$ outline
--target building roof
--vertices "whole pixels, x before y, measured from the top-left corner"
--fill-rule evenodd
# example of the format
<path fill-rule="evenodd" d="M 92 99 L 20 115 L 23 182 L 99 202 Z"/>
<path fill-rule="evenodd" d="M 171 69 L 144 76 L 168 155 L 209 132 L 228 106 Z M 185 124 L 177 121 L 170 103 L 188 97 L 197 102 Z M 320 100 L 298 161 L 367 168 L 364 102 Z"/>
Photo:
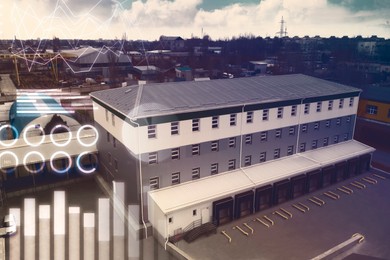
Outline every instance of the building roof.
<path fill-rule="evenodd" d="M 357 156 L 373 152 L 375 149 L 354 140 L 349 141 L 297 154 L 244 168 L 208 177 L 153 191 L 149 191 L 149 199 L 152 199 L 162 211 L 166 215 L 182 209 L 202 203 L 206 203 L 214 201 L 251 189 L 274 183 L 283 180 L 329 165 Z"/>
<path fill-rule="evenodd" d="M 126 88 L 105 90 L 92 93 L 91 95 L 94 100 L 105 104 L 109 109 L 113 109 L 126 116 L 137 106 L 137 113 L 131 113 L 133 119 L 202 111 L 253 104 L 264 104 L 276 102 L 319 97 L 336 96 L 341 94 L 360 93 L 359 89 L 336 83 L 300 74 L 289 75 L 227 79 L 222 79 L 206 81 L 176 82 L 143 85 L 137 93 L 138 98 L 134 98 L 133 91 L 128 89 L 135 89 L 139 87 L 130 86 Z M 129 95 L 123 94 L 128 90 L 131 94 Z"/>
<path fill-rule="evenodd" d="M 368 87 L 364 89 L 361 95 L 361 99 L 371 100 L 372 101 L 376 101 L 384 103 L 390 103 L 390 88 L 385 87 L 381 87 L 371 86 L 373 87 Z"/>
<path fill-rule="evenodd" d="M 77 49 L 71 50 L 66 50 L 62 51 L 63 54 L 72 56 L 71 61 L 78 64 L 89 64 L 110 63 L 111 56 L 109 55 L 113 54 L 113 59 L 118 63 L 126 63 L 131 64 L 131 58 L 127 55 L 122 53 L 114 52 L 108 47 L 97 48 L 89 47 L 85 47 Z"/>

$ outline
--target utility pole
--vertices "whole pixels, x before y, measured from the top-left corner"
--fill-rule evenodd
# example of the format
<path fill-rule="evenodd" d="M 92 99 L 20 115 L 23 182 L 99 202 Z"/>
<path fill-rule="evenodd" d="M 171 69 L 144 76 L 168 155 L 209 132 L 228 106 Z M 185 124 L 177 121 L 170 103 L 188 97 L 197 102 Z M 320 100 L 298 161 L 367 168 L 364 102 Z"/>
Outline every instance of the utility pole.
<path fill-rule="evenodd" d="M 285 21 L 283 17 L 283 15 L 280 23 L 281 24 L 280 31 L 275 33 L 277 34 L 275 35 L 279 35 L 280 38 L 282 38 L 286 36 L 287 36 L 287 27 L 285 27 L 286 22 Z"/>

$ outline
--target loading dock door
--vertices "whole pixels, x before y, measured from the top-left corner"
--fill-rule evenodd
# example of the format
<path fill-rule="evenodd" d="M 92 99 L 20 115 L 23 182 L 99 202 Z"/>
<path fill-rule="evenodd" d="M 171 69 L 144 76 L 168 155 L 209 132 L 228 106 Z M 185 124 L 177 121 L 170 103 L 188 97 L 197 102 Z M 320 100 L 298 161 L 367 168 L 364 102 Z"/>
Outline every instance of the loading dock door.
<path fill-rule="evenodd" d="M 288 179 L 274 183 L 274 194 L 273 198 L 274 204 L 277 204 L 282 203 L 290 199 L 291 192 L 290 189 L 291 189 L 290 185 L 290 181 Z"/>
<path fill-rule="evenodd" d="M 233 220 L 233 200 L 232 196 L 227 198 L 223 199 L 213 202 L 213 223 L 218 226 L 219 225 L 227 223 Z"/>
<path fill-rule="evenodd" d="M 349 160 L 348 161 L 348 170 L 349 174 L 351 177 L 356 175 L 359 174 L 359 170 L 358 167 L 359 163 L 359 159 L 357 158 L 353 158 Z"/>
<path fill-rule="evenodd" d="M 335 174 L 336 168 L 332 165 L 333 166 L 324 167 L 322 170 L 322 187 L 326 187 L 332 185 L 330 184 L 334 183 L 335 178 Z"/>
<path fill-rule="evenodd" d="M 268 186 L 261 187 L 256 189 L 255 198 L 255 211 L 258 212 L 258 211 L 266 209 L 272 206 L 272 195 L 273 189 L 272 185 L 266 185 Z"/>
<path fill-rule="evenodd" d="M 303 175 L 296 176 L 292 178 L 291 179 L 291 196 L 292 198 L 296 198 L 305 194 L 307 190 L 306 187 L 306 177 L 303 173 Z"/>
<path fill-rule="evenodd" d="M 235 207 L 234 216 L 236 219 L 242 217 L 249 215 L 253 213 L 253 203 L 254 195 L 253 191 L 248 191 L 243 193 L 235 195 Z"/>
<path fill-rule="evenodd" d="M 360 164 L 359 162 L 359 173 L 361 174 L 369 170 L 370 169 L 371 155 L 372 154 L 366 154 L 359 157 Z"/>
<path fill-rule="evenodd" d="M 307 180 L 308 178 L 307 185 L 307 190 L 309 193 L 318 190 L 320 187 L 321 189 L 321 170 L 317 170 L 307 173 Z"/>
<path fill-rule="evenodd" d="M 349 173 L 347 169 L 347 162 L 344 161 L 336 164 L 335 177 L 335 182 L 339 182 L 341 181 L 349 178 Z"/>

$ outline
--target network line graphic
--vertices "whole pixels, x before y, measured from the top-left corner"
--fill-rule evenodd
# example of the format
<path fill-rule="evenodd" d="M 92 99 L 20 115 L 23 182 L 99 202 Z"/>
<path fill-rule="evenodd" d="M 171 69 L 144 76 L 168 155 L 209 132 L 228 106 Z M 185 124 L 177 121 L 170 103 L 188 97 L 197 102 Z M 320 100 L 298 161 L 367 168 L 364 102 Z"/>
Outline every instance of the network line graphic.
<path fill-rule="evenodd" d="M 125 33 L 129 30 L 138 30 L 136 19 L 129 16 L 121 16 L 120 13 L 126 11 L 125 5 L 129 5 L 132 1 L 128 0 L 122 2 L 116 1 L 108 1 L 100 0 L 80 13 L 72 9 L 67 0 L 58 0 L 53 7 L 53 9 L 49 15 L 43 16 L 35 11 L 34 7 L 30 5 L 26 6 L 22 6 L 15 1 L 11 11 L 12 17 L 12 21 L 15 35 L 9 53 L 0 55 L 1 58 L 18 60 L 24 63 L 30 73 L 34 66 L 54 66 L 60 59 L 74 74 L 90 72 L 102 55 L 113 54 L 114 60 L 119 58 L 122 54 L 126 53 L 124 46 L 127 38 L 117 39 L 113 43 L 96 48 L 89 46 L 81 49 L 79 46 L 79 38 L 96 38 L 96 35 L 108 35 L 114 25 L 120 25 Z M 48 39 L 55 37 L 60 34 L 62 39 L 66 39 L 71 49 L 62 51 L 43 50 Z M 71 65 L 92 52 L 96 53 L 90 66 L 75 71 Z M 31 39 L 31 35 L 39 35 L 37 47 L 33 48 L 26 45 L 22 38 Z M 95 14 L 104 9 L 108 11 L 107 19 L 103 20 Z M 32 23 L 35 29 L 29 31 Z M 131 60 L 127 55 L 129 63 Z"/>

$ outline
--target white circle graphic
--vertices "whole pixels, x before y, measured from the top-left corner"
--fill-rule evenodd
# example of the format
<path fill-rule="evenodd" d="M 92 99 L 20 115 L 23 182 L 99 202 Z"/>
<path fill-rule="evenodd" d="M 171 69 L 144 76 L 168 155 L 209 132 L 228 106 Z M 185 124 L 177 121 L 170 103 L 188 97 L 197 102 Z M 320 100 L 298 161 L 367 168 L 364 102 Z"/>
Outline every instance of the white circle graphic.
<path fill-rule="evenodd" d="M 9 162 L 7 161 L 3 161 L 3 158 L 1 158 L 5 155 L 10 155 L 14 158 L 15 166 L 11 169 L 15 170 L 19 163 L 19 162 L 18 158 L 15 153 L 9 151 L 5 151 L 1 153 L 0 154 L 0 163 L 1 161 L 0 169 L 2 172 L 6 172 L 2 169 L 6 168 L 4 169 L 10 168 L 5 166 L 1 163 L 5 162 Z"/>
<path fill-rule="evenodd" d="M 50 138 L 53 144 L 54 144 L 58 147 L 62 147 L 66 146 L 71 142 L 72 136 L 72 132 L 71 132 L 69 127 L 65 125 L 57 125 L 51 130 L 50 134 Z M 61 129 L 61 128 L 66 129 L 69 135 L 68 134 L 68 138 L 65 143 L 60 143 L 55 140 L 54 141 L 53 135 L 56 130 Z"/>
<path fill-rule="evenodd" d="M 30 151 L 24 156 L 23 163 L 24 166 L 27 171 L 34 174 L 42 171 L 45 165 L 45 161 L 44 157 L 40 152 L 34 151 Z M 37 155 L 41 158 L 41 165 L 39 169 L 32 170 L 27 167 L 27 158 L 34 154 Z M 34 162 L 34 164 L 36 163 L 38 162 Z"/>
<path fill-rule="evenodd" d="M 72 160 L 70 155 L 64 151 L 57 151 L 52 155 L 50 159 L 50 163 L 51 169 L 55 171 L 56 173 L 63 174 L 67 172 L 72 166 Z M 67 157 L 68 161 L 68 166 L 64 169 L 60 170 L 55 167 L 53 161 L 56 160 L 55 157 L 60 154 L 65 155 Z"/>
<path fill-rule="evenodd" d="M 90 125 L 84 125 L 78 129 L 77 134 L 77 139 L 79 143 L 80 144 L 85 147 L 90 147 L 96 144 L 98 140 L 99 136 L 99 134 L 97 130 L 94 126 Z M 95 138 L 93 142 L 89 144 L 84 143 L 81 139 L 80 135 L 81 131 L 85 129 L 86 128 L 91 128 L 95 133 Z"/>
<path fill-rule="evenodd" d="M 26 127 L 23 133 L 23 138 L 24 140 L 29 146 L 36 147 L 40 146 L 44 141 L 45 139 L 45 134 L 43 128 L 41 126 L 37 127 L 34 125 L 30 125 Z M 31 143 L 29 140 L 28 142 L 27 134 L 30 129 L 32 129 L 32 128 L 41 130 L 42 136 L 41 140 L 37 143 Z"/>

